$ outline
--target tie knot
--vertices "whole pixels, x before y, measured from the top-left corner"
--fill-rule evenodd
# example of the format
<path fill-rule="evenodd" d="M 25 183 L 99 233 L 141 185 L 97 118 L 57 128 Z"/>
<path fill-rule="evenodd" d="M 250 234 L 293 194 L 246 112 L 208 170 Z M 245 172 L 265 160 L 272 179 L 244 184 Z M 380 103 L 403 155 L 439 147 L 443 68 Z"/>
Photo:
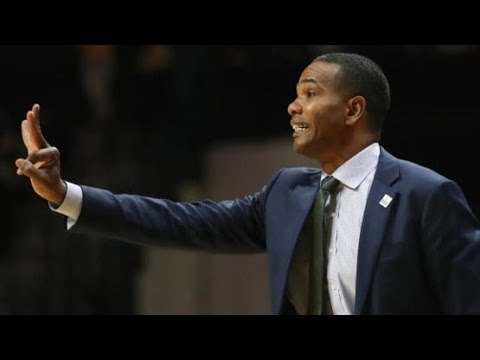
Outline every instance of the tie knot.
<path fill-rule="evenodd" d="M 338 180 L 331 176 L 327 176 L 321 183 L 321 189 L 329 193 L 331 193 L 336 189 L 340 182 Z"/>

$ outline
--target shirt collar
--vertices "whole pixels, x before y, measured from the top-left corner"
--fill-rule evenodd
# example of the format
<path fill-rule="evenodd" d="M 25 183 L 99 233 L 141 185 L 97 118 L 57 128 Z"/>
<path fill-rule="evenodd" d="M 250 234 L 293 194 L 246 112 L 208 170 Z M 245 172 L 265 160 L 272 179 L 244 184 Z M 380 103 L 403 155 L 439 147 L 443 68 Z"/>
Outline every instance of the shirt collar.
<path fill-rule="evenodd" d="M 338 168 L 332 175 L 335 178 L 352 190 L 356 190 L 360 185 L 377 166 L 380 154 L 380 147 L 378 143 L 373 143 L 350 159 Z M 322 175 L 322 179 L 328 175 L 324 173 Z"/>

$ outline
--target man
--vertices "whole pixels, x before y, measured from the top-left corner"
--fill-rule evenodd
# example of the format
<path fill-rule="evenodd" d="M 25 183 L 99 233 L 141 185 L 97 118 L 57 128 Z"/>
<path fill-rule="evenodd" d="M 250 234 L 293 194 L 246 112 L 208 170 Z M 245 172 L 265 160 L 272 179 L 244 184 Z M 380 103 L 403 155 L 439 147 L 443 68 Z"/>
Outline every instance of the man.
<path fill-rule="evenodd" d="M 28 158 L 16 160 L 17 174 L 28 176 L 36 193 L 56 206 L 56 211 L 68 216 L 68 226 L 71 231 L 134 241 L 138 243 L 234 253 L 268 251 L 273 313 L 278 314 L 461 314 L 480 313 L 480 240 L 479 223 L 470 210 L 461 190 L 454 182 L 418 165 L 395 158 L 378 144 L 390 101 L 389 84 L 381 69 L 369 59 L 355 54 L 325 54 L 314 60 L 302 73 L 297 86 L 297 97 L 288 108 L 293 129 L 293 146 L 295 151 L 318 161 L 322 170 L 307 168 L 281 169 L 259 193 L 232 201 L 187 203 L 125 195 L 116 195 L 104 190 L 63 182 L 60 173 L 59 151 L 48 144 L 42 136 L 39 123 L 39 106 L 35 105 L 22 124 L 23 139 L 28 150 Z M 324 191 L 327 183 L 333 186 Z"/>

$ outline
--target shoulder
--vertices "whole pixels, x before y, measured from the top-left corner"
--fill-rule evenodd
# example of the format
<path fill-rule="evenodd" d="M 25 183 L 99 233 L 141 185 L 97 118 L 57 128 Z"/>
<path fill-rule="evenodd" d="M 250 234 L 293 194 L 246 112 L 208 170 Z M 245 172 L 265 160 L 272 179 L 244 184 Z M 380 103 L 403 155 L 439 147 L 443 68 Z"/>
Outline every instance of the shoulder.
<path fill-rule="evenodd" d="M 289 168 L 283 168 L 278 172 L 280 173 L 284 176 L 291 176 L 295 177 L 298 176 L 309 176 L 313 174 L 317 174 L 321 173 L 319 168 L 307 167 L 291 167 Z"/>
<path fill-rule="evenodd" d="M 306 182 L 304 181 L 310 182 L 312 178 L 318 177 L 322 171 L 318 168 L 306 167 L 291 167 L 289 168 L 283 168 L 278 171 L 275 177 L 276 177 L 277 181 L 284 182 L 299 183 Z"/>
<path fill-rule="evenodd" d="M 379 163 L 378 171 L 382 174 L 379 178 L 385 179 L 392 179 L 393 181 L 389 182 L 393 189 L 402 194 L 402 197 L 407 200 L 409 204 L 417 204 L 421 208 L 428 203 L 434 203 L 438 201 L 437 206 L 445 208 L 446 201 L 450 204 L 466 201 L 462 190 L 456 182 L 440 174 L 434 170 L 413 162 L 397 158 L 383 151 Z"/>
<path fill-rule="evenodd" d="M 426 184 L 429 186 L 436 184 L 440 184 L 447 181 L 452 181 L 434 170 L 413 162 L 395 157 L 382 148 L 382 150 L 379 162 L 379 168 L 390 167 L 393 163 L 398 169 L 400 182 L 411 182 L 417 186 L 421 184 Z"/>
<path fill-rule="evenodd" d="M 398 162 L 401 173 L 403 176 L 411 178 L 417 181 L 422 181 L 430 183 L 440 183 L 450 180 L 432 169 L 426 167 L 410 161 L 404 160 L 399 159 Z"/>
<path fill-rule="evenodd" d="M 289 168 L 282 168 L 275 173 L 272 177 L 268 185 L 264 189 L 268 190 L 272 188 L 285 187 L 292 188 L 296 186 L 309 185 L 313 183 L 320 178 L 321 171 L 317 168 L 305 167 L 291 167 Z"/>

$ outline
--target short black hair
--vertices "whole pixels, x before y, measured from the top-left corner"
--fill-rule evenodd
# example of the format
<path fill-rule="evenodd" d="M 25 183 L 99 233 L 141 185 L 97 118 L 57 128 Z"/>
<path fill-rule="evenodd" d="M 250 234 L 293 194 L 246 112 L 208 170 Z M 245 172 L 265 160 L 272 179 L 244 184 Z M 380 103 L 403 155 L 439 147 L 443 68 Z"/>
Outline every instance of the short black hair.
<path fill-rule="evenodd" d="M 386 116 L 390 107 L 391 98 L 390 95 L 390 85 L 382 69 L 372 60 L 362 55 L 347 53 L 329 53 L 315 58 L 313 62 L 320 62 L 333 63 L 340 66 L 340 81 L 341 91 L 345 91 L 347 96 L 351 97 L 356 96 L 362 96 L 366 99 L 370 125 L 372 131 L 381 133 Z"/>

